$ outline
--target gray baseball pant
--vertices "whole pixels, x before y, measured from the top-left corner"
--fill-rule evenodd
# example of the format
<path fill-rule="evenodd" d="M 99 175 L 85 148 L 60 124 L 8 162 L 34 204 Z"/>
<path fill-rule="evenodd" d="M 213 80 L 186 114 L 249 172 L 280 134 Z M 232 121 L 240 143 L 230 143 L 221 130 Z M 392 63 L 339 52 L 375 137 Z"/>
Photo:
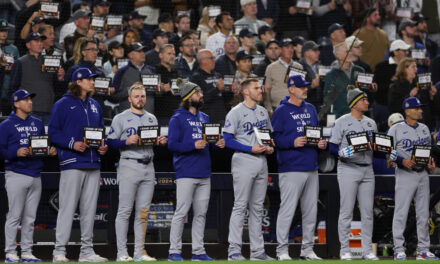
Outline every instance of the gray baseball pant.
<path fill-rule="evenodd" d="M 231 165 L 232 169 L 234 196 L 234 204 L 231 215 L 229 226 L 229 232 L 228 243 L 229 241 L 228 255 L 239 253 L 241 254 L 242 238 L 244 220 L 246 216 L 246 211 L 249 207 L 249 216 L 248 223 L 251 257 L 257 257 L 264 253 L 264 239 L 262 233 L 263 204 L 265 199 L 268 182 L 268 176 L 267 161 L 265 155 L 254 155 L 236 152 L 233 156 Z"/>
<path fill-rule="evenodd" d="M 430 244 L 429 229 L 428 225 L 430 193 L 429 180 L 429 176 L 426 171 L 420 172 L 411 172 L 401 169 L 396 169 L 395 178 L 395 205 L 392 228 L 393 232 L 394 248 L 394 252 L 405 252 L 404 242 L 405 242 L 404 236 L 409 208 L 411 203 L 413 199 L 415 203 L 418 243 L 417 248 L 417 252 L 425 251 L 429 251 Z"/>
<path fill-rule="evenodd" d="M 95 254 L 93 248 L 93 230 L 100 184 L 100 170 L 72 169 L 61 171 L 59 193 L 59 207 L 56 230 L 56 239 L 55 248 L 53 252 L 54 256 L 62 254 L 66 255 L 66 246 L 70 238 L 73 219 L 79 201 L 80 217 L 81 239 L 81 244 L 80 257 L 87 257 Z"/>
<path fill-rule="evenodd" d="M 288 252 L 288 246 L 290 229 L 299 199 L 301 203 L 302 223 L 302 239 L 301 256 L 309 254 L 313 252 L 314 238 L 314 233 L 316 225 L 318 196 L 319 190 L 319 184 L 318 171 L 299 171 L 297 172 L 293 172 L 279 173 L 279 184 L 281 200 L 280 208 L 278 213 L 276 230 L 278 246 L 277 247 L 277 257 Z"/>
<path fill-rule="evenodd" d="M 340 255 L 350 252 L 349 243 L 349 237 L 351 229 L 351 224 L 353 216 L 353 211 L 355 204 L 357 198 L 361 215 L 362 241 L 362 248 L 363 256 L 367 255 L 372 252 L 373 213 L 374 194 L 375 182 L 374 174 L 372 166 L 366 166 L 364 167 L 353 164 L 344 163 L 339 161 L 338 163 L 337 176 L 340 192 L 340 210 L 338 224 L 338 229 L 340 244 L 341 244 Z"/>
<path fill-rule="evenodd" d="M 138 258 L 147 253 L 144 247 L 147 228 L 148 215 L 151 202 L 153 196 L 155 180 L 154 167 L 152 161 L 147 165 L 139 163 L 135 160 L 129 159 L 120 159 L 117 176 L 119 187 L 119 204 L 117 216 L 115 222 L 115 228 L 117 240 L 117 248 L 118 250 L 117 257 L 128 256 L 127 247 L 127 234 L 129 225 L 129 221 L 133 206 L 135 202 L 134 237 L 135 244 L 134 253 L 134 258 Z"/>
<path fill-rule="evenodd" d="M 21 243 L 20 241 L 22 255 L 27 254 L 32 254 L 33 237 L 34 229 L 34 224 L 41 195 L 42 186 L 40 177 L 36 178 L 22 174 L 7 170 L 5 173 L 5 185 L 7 193 L 9 210 L 7 214 L 5 225 L 5 254 L 17 254 L 16 247 L 17 249 L 16 239 L 18 227 L 21 222 Z"/>
<path fill-rule="evenodd" d="M 209 203 L 211 187 L 211 178 L 180 178 L 176 180 L 176 210 L 172 219 L 170 234 L 170 245 L 169 254 L 181 254 L 182 246 L 182 234 L 184 226 L 184 219 L 192 205 L 193 211 L 192 230 L 192 254 L 198 255 L 206 253 L 203 242 L 206 218 Z"/>

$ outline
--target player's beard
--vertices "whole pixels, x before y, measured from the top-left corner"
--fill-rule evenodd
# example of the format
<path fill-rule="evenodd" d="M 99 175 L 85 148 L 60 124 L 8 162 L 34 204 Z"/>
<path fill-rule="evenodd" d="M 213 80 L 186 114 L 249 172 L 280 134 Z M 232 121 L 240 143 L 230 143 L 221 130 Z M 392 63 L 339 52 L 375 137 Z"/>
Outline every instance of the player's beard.
<path fill-rule="evenodd" d="M 145 106 L 145 104 L 133 104 L 133 108 L 134 108 L 138 110 L 143 110 Z"/>
<path fill-rule="evenodd" d="M 192 101 L 191 104 L 191 106 L 197 109 L 200 109 L 203 105 L 203 101 L 201 98 L 200 100 L 196 102 Z"/>

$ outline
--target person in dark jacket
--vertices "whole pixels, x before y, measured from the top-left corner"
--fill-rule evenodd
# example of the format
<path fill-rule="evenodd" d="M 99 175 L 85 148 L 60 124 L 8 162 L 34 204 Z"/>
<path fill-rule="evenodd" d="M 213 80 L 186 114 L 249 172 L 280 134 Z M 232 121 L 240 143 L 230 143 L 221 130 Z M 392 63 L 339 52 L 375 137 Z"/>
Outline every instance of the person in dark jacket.
<path fill-rule="evenodd" d="M 198 64 L 196 58 L 196 46 L 193 40 L 190 35 L 186 34 L 181 37 L 178 44 L 179 46 L 180 55 L 176 59 L 174 63 L 174 67 L 178 70 L 181 75 L 180 77 L 185 78 L 190 78 L 191 76 L 198 67 Z"/>
<path fill-rule="evenodd" d="M 215 71 L 219 73 L 224 76 L 225 75 L 234 75 L 236 71 L 237 68 L 235 62 L 237 51 L 238 53 L 239 45 L 238 40 L 233 36 L 228 36 L 224 44 L 225 54 L 218 57 L 215 63 Z"/>
<path fill-rule="evenodd" d="M 263 61 L 256 67 L 255 72 L 259 77 L 264 77 L 266 69 L 271 63 L 276 61 L 279 58 L 281 50 L 280 51 L 280 46 L 279 42 L 275 39 L 271 39 L 273 40 L 268 41 L 265 47 L 265 57 Z"/>

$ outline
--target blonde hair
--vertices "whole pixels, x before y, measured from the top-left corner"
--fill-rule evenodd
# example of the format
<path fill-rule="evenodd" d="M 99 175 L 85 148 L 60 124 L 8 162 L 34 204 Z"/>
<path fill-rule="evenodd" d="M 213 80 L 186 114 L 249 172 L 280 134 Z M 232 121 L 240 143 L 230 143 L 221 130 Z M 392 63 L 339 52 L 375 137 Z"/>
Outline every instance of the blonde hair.
<path fill-rule="evenodd" d="M 416 63 L 416 60 L 412 58 L 405 57 L 399 62 L 397 66 L 395 75 L 392 78 L 392 80 L 404 80 L 407 78 L 406 71 L 405 71 L 412 63 Z"/>
<path fill-rule="evenodd" d="M 82 57 L 81 50 L 81 48 L 82 44 L 88 40 L 86 37 L 82 37 L 78 39 L 77 39 L 74 45 L 73 51 L 73 55 L 72 57 L 74 61 L 75 64 L 78 64 Z"/>
<path fill-rule="evenodd" d="M 128 96 L 131 97 L 132 91 L 135 90 L 143 90 L 145 93 L 145 88 L 142 83 L 138 82 L 135 83 L 131 86 L 130 87 L 128 91 Z"/>

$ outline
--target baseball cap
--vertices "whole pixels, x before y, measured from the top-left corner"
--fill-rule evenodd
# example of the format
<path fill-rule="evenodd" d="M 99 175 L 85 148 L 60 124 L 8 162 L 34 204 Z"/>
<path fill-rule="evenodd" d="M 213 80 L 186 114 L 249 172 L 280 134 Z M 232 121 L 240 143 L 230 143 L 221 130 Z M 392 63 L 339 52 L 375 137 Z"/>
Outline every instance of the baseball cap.
<path fill-rule="evenodd" d="M 42 17 L 37 17 L 34 19 L 32 21 L 31 25 L 33 26 L 41 23 L 44 22 L 44 18 L 41 16 Z"/>
<path fill-rule="evenodd" d="M 0 30 L 8 30 L 9 28 L 8 21 L 5 19 L 0 19 Z"/>
<path fill-rule="evenodd" d="M 262 25 L 264 26 L 259 27 L 258 32 L 258 36 L 259 36 L 266 33 L 267 32 L 271 31 L 274 32 L 272 28 L 272 27 L 266 25 Z"/>
<path fill-rule="evenodd" d="M 390 52 L 397 50 L 408 50 L 412 47 L 410 45 L 406 44 L 403 40 L 399 39 L 393 41 L 390 46 Z"/>
<path fill-rule="evenodd" d="M 121 43 L 117 41 L 113 41 L 109 43 L 108 48 L 109 51 L 113 49 L 116 49 L 120 47 L 121 45 L 122 47 L 122 43 Z"/>
<path fill-rule="evenodd" d="M 401 21 L 401 23 L 400 23 L 398 28 L 398 32 L 400 32 L 405 29 L 405 28 L 409 26 L 410 27 L 414 27 L 418 24 L 412 20 L 408 19 Z"/>
<path fill-rule="evenodd" d="M 36 95 L 35 93 L 29 93 L 27 90 L 23 89 L 19 89 L 12 94 L 11 99 L 12 103 L 14 103 L 24 99 L 28 97 L 34 98 Z"/>
<path fill-rule="evenodd" d="M 93 0 L 92 8 L 99 5 L 104 5 L 109 6 L 112 4 L 106 0 L 95 0 L 94 2 Z"/>
<path fill-rule="evenodd" d="M 249 52 L 245 50 L 240 50 L 242 51 L 237 52 L 236 57 L 236 61 L 238 61 L 250 58 L 251 60 L 253 57 Z"/>
<path fill-rule="evenodd" d="M 302 51 L 303 55 L 306 51 L 311 50 L 319 50 L 319 48 L 320 46 L 313 41 L 307 41 L 303 44 Z"/>
<path fill-rule="evenodd" d="M 275 39 L 272 39 L 270 40 L 266 43 L 266 48 L 265 46 L 266 49 L 270 47 L 269 46 L 273 43 L 276 43 L 279 47 L 280 45 L 279 41 Z"/>
<path fill-rule="evenodd" d="M 288 45 L 291 44 L 293 45 L 293 43 L 292 39 L 288 38 L 283 38 L 285 39 L 282 39 L 280 43 L 280 47 L 283 47 Z"/>
<path fill-rule="evenodd" d="M 163 30 L 158 28 L 159 29 L 155 29 L 152 34 L 153 38 L 154 39 L 159 36 L 161 36 L 168 35 L 166 31 Z"/>
<path fill-rule="evenodd" d="M 394 124 L 404 120 L 404 118 L 402 114 L 400 113 L 394 113 L 390 115 L 388 119 L 388 126 L 394 125 Z"/>
<path fill-rule="evenodd" d="M 90 13 L 90 11 L 88 11 L 81 9 L 79 9 L 75 11 L 72 15 L 73 20 L 76 20 L 80 18 L 88 17 Z"/>
<path fill-rule="evenodd" d="M 139 12 L 137 11 L 133 11 L 129 13 L 128 18 L 129 21 L 135 19 L 144 19 L 148 16 L 146 16 L 139 14 Z"/>
<path fill-rule="evenodd" d="M 348 85 L 347 88 L 348 92 L 347 93 L 347 103 L 349 107 L 350 108 L 351 108 L 359 101 L 364 98 L 367 98 L 367 94 L 359 89 L 360 88 L 356 88 L 352 85 Z"/>
<path fill-rule="evenodd" d="M 244 28 L 240 31 L 239 36 L 240 38 L 245 37 L 251 37 L 256 36 L 256 34 L 247 28 Z"/>
<path fill-rule="evenodd" d="M 92 78 L 98 75 L 92 73 L 90 69 L 86 68 L 80 68 L 76 70 L 75 70 L 73 74 L 72 75 L 72 82 L 77 82 L 75 81 L 81 80 L 87 78 Z"/>
<path fill-rule="evenodd" d="M 301 36 L 296 36 L 292 39 L 292 43 L 294 46 L 299 45 L 303 45 L 305 41 L 305 39 Z"/>
<path fill-rule="evenodd" d="M 328 34 L 329 36 L 335 31 L 341 29 L 343 29 L 343 25 L 342 25 L 338 23 L 333 23 L 333 24 L 329 26 L 328 30 Z"/>
<path fill-rule="evenodd" d="M 403 102 L 402 106 L 403 110 L 425 106 L 425 104 L 421 104 L 419 98 L 415 97 L 407 97 Z"/>
<path fill-rule="evenodd" d="M 240 0 L 240 5 L 243 6 L 247 4 L 252 2 L 256 2 L 256 0 Z"/>
<path fill-rule="evenodd" d="M 416 24 L 416 25 L 422 21 L 425 21 L 429 19 L 427 18 L 421 13 L 418 13 L 414 14 L 414 15 L 412 19 Z"/>
<path fill-rule="evenodd" d="M 297 87 L 302 88 L 300 87 L 305 87 L 311 84 L 310 83 L 310 82 L 305 81 L 304 77 L 302 75 L 296 74 L 289 77 L 287 83 L 287 88 L 294 86 Z"/>
<path fill-rule="evenodd" d="M 360 46 L 365 42 L 359 39 L 354 36 L 351 36 L 345 39 L 345 43 L 346 43 L 348 47 L 351 47 L 352 43 L 353 44 L 353 47 L 358 47 Z M 354 42 L 354 45 L 353 43 Z"/>
<path fill-rule="evenodd" d="M 140 42 L 134 42 L 130 44 L 127 48 L 127 54 L 128 54 L 133 51 L 143 51 L 146 47 L 141 44 Z"/>
<path fill-rule="evenodd" d="M 27 43 L 33 40 L 39 40 L 37 39 L 45 40 L 47 36 L 41 35 L 37 32 L 30 32 L 27 36 L 25 40 L 26 42 Z"/>

